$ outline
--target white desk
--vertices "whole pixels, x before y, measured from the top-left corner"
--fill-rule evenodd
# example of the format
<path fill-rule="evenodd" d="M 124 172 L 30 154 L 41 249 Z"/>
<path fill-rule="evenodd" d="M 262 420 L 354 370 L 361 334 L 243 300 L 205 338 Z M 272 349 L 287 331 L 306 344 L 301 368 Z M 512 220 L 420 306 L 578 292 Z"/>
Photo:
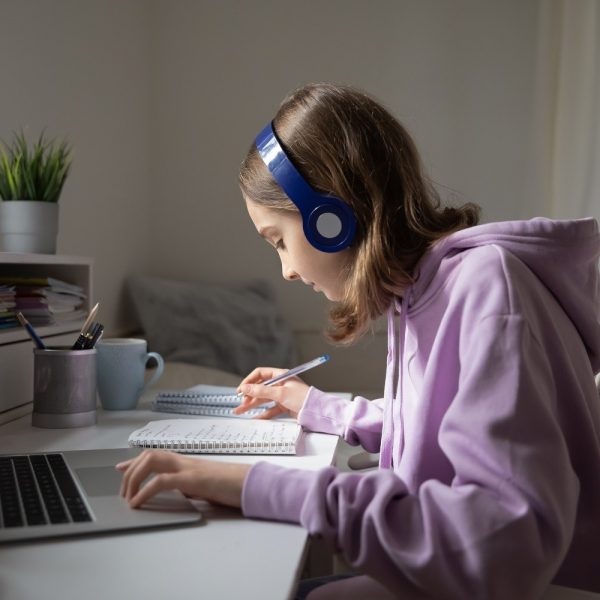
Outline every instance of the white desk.
<path fill-rule="evenodd" d="M 290 597 L 304 562 L 308 538 L 301 526 L 244 519 L 239 511 L 206 505 L 204 525 L 194 528 L 175 528 L 52 541 L 0 546 L 0 597 L 4 600 L 44 600 L 166 599 L 171 597 L 216 600 L 246 599 L 283 600 Z M 151 420 L 175 416 L 143 409 L 132 411 L 105 412 L 99 409 L 97 425 L 92 427 L 54 430 L 32 428 L 29 415 L 0 427 L 0 453 L 111 448 L 126 447 L 129 432 Z M 310 433 L 305 436 L 305 443 L 299 455 L 274 457 L 240 456 L 217 457 L 226 460 L 244 462 L 266 460 L 293 467 L 316 469 L 332 464 L 338 441 L 336 436 Z"/>

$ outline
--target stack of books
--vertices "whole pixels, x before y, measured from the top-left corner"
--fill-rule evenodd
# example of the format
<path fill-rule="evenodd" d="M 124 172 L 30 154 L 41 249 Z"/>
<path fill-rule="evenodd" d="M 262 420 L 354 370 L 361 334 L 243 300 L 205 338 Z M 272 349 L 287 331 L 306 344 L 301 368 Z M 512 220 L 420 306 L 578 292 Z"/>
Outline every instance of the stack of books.
<path fill-rule="evenodd" d="M 15 291 L 15 286 L 0 284 L 0 329 L 15 327 L 19 325 L 15 312 L 16 308 Z"/>
<path fill-rule="evenodd" d="M 15 312 L 21 312 L 32 325 L 37 326 L 52 325 L 72 320 L 80 320 L 86 316 L 84 304 L 86 297 L 81 287 L 50 277 L 0 277 L 0 290 L 9 288 L 13 290 L 14 303 L 11 309 L 14 320 L 12 326 L 18 326 L 15 316 Z"/>

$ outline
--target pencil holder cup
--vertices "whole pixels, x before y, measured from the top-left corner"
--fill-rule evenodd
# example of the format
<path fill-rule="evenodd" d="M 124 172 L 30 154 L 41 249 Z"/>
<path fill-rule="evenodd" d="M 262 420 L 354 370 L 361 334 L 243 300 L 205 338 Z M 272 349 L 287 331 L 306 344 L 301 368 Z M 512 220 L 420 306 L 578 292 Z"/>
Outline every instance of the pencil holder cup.
<path fill-rule="evenodd" d="M 69 346 L 43 349 L 34 349 L 34 387 L 32 425 L 36 427 L 49 428 L 67 428 L 94 425 L 96 421 L 96 349 L 82 350 L 72 350 Z"/>

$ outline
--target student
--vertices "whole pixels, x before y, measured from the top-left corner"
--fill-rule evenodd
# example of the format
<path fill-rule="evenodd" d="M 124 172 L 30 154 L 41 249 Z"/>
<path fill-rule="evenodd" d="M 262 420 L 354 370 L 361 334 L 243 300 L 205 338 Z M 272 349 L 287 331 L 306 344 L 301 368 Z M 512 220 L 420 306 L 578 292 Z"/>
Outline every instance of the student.
<path fill-rule="evenodd" d="M 379 470 L 343 473 L 332 467 L 315 472 L 283 468 L 263 461 L 250 466 L 199 460 L 166 452 L 148 452 L 123 465 L 123 494 L 135 507 L 163 488 L 177 488 L 188 495 L 240 508 L 247 517 L 299 523 L 343 555 L 360 575 L 322 585 L 309 598 L 538 599 L 550 582 L 600 591 L 600 408 L 593 374 L 600 369 L 597 264 L 600 240 L 595 220 L 556 221 L 539 219 L 477 225 L 477 206 L 443 207 L 423 172 L 415 145 L 400 123 L 376 101 L 352 88 L 323 84 L 303 87 L 285 99 L 275 117 L 251 147 L 240 171 L 240 185 L 252 222 L 279 255 L 285 280 L 300 280 L 332 301 L 329 337 L 337 343 L 354 343 L 381 315 L 388 315 L 388 355 L 384 399 L 369 401 L 359 396 L 350 402 L 306 385 L 298 377 L 268 388 L 260 384 L 283 371 L 272 368 L 257 368 L 239 385 L 245 396 L 239 412 L 272 400 L 277 403 L 266 416 L 288 411 L 307 429 L 335 434 L 372 452 L 380 451 Z M 157 475 L 141 488 L 140 483 L 151 473 Z"/>

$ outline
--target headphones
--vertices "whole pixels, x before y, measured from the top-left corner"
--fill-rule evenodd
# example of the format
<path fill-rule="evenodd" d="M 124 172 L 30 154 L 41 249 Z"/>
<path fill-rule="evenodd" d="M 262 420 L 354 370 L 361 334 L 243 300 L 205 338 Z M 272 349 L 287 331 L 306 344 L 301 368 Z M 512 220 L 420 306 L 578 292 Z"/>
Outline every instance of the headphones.
<path fill-rule="evenodd" d="M 300 211 L 302 217 L 304 234 L 311 245 L 320 251 L 332 253 L 345 249 L 352 243 L 356 228 L 356 220 L 350 207 L 338 198 L 320 194 L 313 189 L 298 171 L 284 151 L 277 138 L 271 122 L 257 135 L 255 143 L 259 154 L 275 180 Z"/>

